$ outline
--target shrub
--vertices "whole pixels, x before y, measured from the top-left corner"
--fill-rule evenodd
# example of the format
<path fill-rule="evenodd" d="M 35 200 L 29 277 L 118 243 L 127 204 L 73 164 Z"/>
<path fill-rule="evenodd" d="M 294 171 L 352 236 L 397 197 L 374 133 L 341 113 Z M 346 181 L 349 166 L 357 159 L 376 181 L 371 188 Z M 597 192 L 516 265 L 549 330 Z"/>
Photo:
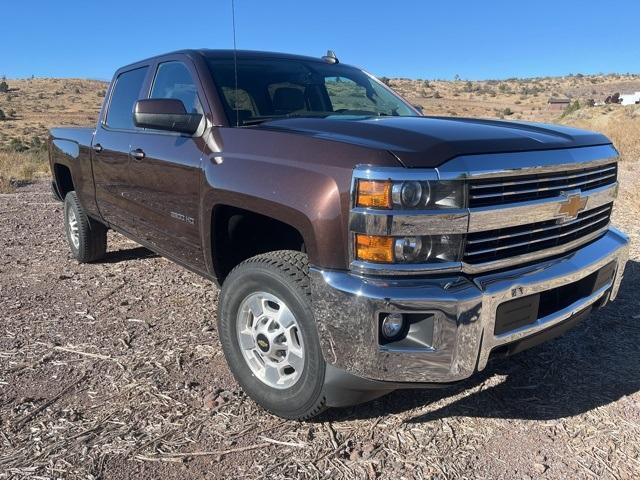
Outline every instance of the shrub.
<path fill-rule="evenodd" d="M 9 91 L 9 87 L 6 81 L 5 82 L 4 80 L 0 82 L 0 93 L 5 93 Z"/>
<path fill-rule="evenodd" d="M 387 77 L 384 76 L 380 78 L 380 81 L 386 85 L 386 86 L 390 86 L 390 79 Z M 103 94 L 102 96 L 104 96 Z"/>
<path fill-rule="evenodd" d="M 31 144 L 30 148 L 34 149 L 35 150 L 39 150 L 45 148 L 45 144 L 40 137 L 33 137 L 31 140 Z"/>
<path fill-rule="evenodd" d="M 442 98 L 442 97 L 438 91 L 436 90 L 433 95 L 433 98 L 438 99 Z"/>
<path fill-rule="evenodd" d="M 19 152 L 23 152 L 27 150 L 28 150 L 28 146 L 23 143 L 21 139 L 16 138 L 12 138 L 10 141 L 8 146 L 10 151 Z"/>
<path fill-rule="evenodd" d="M 1 108 L 0 111 L 0 121 L 6 120 L 7 118 L 6 114 L 5 113 Z"/>
<path fill-rule="evenodd" d="M 576 100 L 568 106 L 564 111 L 562 115 L 562 117 L 563 117 L 572 113 L 580 109 L 581 105 L 579 101 L 577 100 Z"/>
<path fill-rule="evenodd" d="M 507 106 L 502 112 L 502 113 L 504 116 L 508 116 L 513 115 L 514 112 L 509 108 Z"/>

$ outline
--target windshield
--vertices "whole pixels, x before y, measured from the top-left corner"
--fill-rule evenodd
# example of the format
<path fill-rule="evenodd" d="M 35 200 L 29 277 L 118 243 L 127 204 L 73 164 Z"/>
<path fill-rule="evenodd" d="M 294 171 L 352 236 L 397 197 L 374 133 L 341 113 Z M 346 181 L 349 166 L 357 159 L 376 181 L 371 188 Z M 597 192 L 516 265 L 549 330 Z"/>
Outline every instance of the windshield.
<path fill-rule="evenodd" d="M 231 123 L 239 126 L 255 124 L 274 119 L 296 117 L 311 117 L 324 118 L 337 115 L 348 116 L 413 116 L 418 115 L 411 107 L 372 76 L 358 69 L 343 65 L 293 59 L 238 59 L 237 70 L 238 90 L 235 89 L 235 75 L 233 59 L 209 58 L 208 64 Z"/>

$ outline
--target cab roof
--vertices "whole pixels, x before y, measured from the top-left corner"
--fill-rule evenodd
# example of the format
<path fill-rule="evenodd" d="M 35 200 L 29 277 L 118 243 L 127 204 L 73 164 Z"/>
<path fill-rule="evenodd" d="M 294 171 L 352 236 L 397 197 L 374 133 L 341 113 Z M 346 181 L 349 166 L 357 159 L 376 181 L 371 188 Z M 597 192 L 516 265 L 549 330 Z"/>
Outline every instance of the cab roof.
<path fill-rule="evenodd" d="M 276 58 L 324 63 L 321 57 L 313 57 L 286 53 L 262 51 L 223 49 L 184 49 L 165 53 L 137 61 L 119 68 L 118 71 L 131 68 L 140 64 L 148 63 L 159 60 L 170 55 L 181 54 L 191 57 L 198 56 L 210 59 L 233 59 L 235 55 L 238 60 L 255 59 L 271 59 Z"/>

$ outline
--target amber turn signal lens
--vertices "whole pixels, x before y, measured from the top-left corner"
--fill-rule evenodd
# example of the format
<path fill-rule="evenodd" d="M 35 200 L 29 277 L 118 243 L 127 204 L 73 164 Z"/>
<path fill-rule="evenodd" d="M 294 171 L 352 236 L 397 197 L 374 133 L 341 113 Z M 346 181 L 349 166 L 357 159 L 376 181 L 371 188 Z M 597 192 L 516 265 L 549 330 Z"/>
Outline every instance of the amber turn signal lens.
<path fill-rule="evenodd" d="M 357 188 L 357 206 L 360 207 L 383 208 L 391 208 L 391 197 L 392 183 L 388 181 L 359 180 Z"/>
<path fill-rule="evenodd" d="M 356 257 L 358 260 L 382 263 L 392 263 L 394 260 L 394 240 L 392 237 L 378 236 L 372 236 L 357 234 L 356 237 Z"/>

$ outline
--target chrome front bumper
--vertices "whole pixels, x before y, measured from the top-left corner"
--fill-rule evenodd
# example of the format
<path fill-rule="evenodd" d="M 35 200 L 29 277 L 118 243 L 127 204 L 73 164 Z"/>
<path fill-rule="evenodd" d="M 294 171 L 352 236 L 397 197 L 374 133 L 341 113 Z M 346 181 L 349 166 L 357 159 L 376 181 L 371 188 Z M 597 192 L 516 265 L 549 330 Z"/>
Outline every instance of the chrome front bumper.
<path fill-rule="evenodd" d="M 362 378 L 394 382 L 447 383 L 463 379 L 486 367 L 490 354 L 495 348 L 521 340 L 557 325 L 602 299 L 615 299 L 628 256 L 628 238 L 615 228 L 610 228 L 601 238 L 565 256 L 506 271 L 471 277 L 459 274 L 432 278 L 371 278 L 350 273 L 310 268 L 312 298 L 323 354 L 328 364 Z M 606 285 L 567 307 L 539 319 L 534 323 L 501 335 L 493 335 L 497 308 L 502 302 L 538 293 L 578 281 L 611 263 L 616 262 L 617 266 L 613 277 Z M 391 348 L 378 344 L 378 318 L 380 312 L 425 312 L 433 315 L 433 332 L 431 344 L 420 348 Z"/>

